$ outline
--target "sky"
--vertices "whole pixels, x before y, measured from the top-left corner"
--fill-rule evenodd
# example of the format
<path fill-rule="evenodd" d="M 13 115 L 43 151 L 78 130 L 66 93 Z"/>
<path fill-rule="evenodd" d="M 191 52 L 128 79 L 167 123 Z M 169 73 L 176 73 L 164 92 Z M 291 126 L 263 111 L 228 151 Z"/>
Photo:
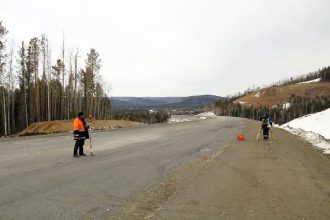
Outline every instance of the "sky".
<path fill-rule="evenodd" d="M 31 38 L 45 33 L 49 37 L 52 49 L 52 59 L 60 57 L 63 32 L 67 51 L 79 49 L 82 68 L 88 50 L 93 47 L 98 51 L 102 60 L 101 73 L 109 89 L 109 96 L 186 96 L 208 94 L 226 96 L 254 87 L 267 85 L 289 77 L 308 73 L 330 64 L 330 0 L 172 0 L 51 0 L 0 0 L 0 19 L 9 31 L 8 42 L 18 46 L 22 40 L 27 42 Z"/>

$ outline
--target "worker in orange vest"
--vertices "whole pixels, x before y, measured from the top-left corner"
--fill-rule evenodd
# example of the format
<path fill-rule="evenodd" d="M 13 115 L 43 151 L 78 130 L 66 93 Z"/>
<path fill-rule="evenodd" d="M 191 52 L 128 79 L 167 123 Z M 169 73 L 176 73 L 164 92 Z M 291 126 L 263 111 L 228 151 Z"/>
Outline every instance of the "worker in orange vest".
<path fill-rule="evenodd" d="M 79 112 L 77 116 L 74 120 L 73 124 L 74 134 L 74 139 L 76 142 L 74 146 L 73 157 L 85 156 L 83 147 L 84 145 L 85 139 L 89 139 L 88 127 L 85 121 L 85 115 L 83 112 Z M 79 148 L 79 154 L 78 156 L 77 152 Z"/>

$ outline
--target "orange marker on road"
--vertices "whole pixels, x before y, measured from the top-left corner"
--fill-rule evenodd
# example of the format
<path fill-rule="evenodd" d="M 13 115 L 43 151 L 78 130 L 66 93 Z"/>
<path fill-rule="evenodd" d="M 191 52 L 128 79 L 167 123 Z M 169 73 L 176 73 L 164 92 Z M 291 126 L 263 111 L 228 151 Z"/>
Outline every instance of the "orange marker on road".
<path fill-rule="evenodd" d="M 241 135 L 237 136 L 237 138 L 240 142 L 241 141 L 245 140 L 245 136 L 244 135 Z"/>

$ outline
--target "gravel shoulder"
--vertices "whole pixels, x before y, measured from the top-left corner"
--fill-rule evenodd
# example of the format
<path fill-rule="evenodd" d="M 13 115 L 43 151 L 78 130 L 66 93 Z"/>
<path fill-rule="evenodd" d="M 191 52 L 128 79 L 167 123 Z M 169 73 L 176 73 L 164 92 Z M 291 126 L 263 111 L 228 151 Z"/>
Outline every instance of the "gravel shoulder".
<path fill-rule="evenodd" d="M 275 139 L 268 141 L 256 141 L 255 138 L 259 123 L 245 119 L 246 127 L 243 133 L 246 135 L 246 140 L 241 142 L 234 140 L 214 155 L 201 158 L 181 169 L 162 182 L 151 187 L 134 200 L 130 201 L 118 219 L 238 219 L 249 219 L 253 220 L 274 219 L 311 219 L 326 220 L 330 218 L 330 157 L 323 154 L 295 136 L 281 129 L 273 129 Z"/>

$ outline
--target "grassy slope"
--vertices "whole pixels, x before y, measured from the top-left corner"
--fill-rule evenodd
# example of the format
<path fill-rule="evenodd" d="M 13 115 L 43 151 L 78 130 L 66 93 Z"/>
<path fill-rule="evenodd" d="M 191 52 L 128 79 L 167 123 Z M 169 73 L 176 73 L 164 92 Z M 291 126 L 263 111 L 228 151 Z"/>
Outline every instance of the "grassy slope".
<path fill-rule="evenodd" d="M 263 89 L 259 91 L 260 95 L 259 97 L 255 97 L 258 92 L 253 92 L 248 95 L 235 100 L 235 102 L 244 102 L 243 106 L 244 105 L 259 107 L 260 106 L 267 106 L 271 107 L 277 104 L 284 103 L 289 100 L 290 96 L 294 94 L 298 96 L 326 96 L 330 97 L 330 83 L 307 83 L 303 84 L 296 84 L 284 86 L 274 86 L 267 88 Z"/>

